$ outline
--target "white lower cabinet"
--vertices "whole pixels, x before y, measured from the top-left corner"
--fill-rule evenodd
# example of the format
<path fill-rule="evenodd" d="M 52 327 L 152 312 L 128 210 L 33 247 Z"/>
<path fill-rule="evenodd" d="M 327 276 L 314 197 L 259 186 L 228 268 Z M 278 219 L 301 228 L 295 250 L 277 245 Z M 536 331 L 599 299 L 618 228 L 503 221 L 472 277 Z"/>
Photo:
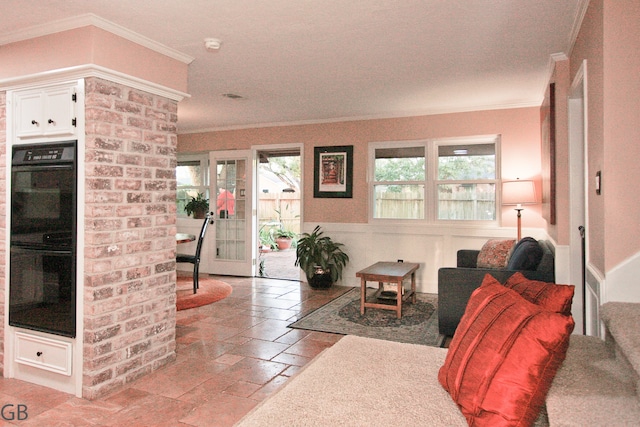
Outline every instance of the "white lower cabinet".
<path fill-rule="evenodd" d="M 21 364 L 64 375 L 71 376 L 72 372 L 72 342 L 60 341 L 37 335 L 21 332 L 15 332 L 15 362 Z"/>

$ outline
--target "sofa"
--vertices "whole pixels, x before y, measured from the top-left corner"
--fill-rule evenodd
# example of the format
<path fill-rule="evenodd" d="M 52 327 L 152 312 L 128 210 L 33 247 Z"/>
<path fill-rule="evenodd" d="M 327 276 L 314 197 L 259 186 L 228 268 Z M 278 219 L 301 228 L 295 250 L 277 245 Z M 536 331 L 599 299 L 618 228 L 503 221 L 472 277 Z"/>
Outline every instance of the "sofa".
<path fill-rule="evenodd" d="M 426 426 L 466 426 L 467 422 L 457 406 L 438 381 L 438 372 L 445 360 L 448 349 L 351 336 L 347 336 L 318 356 L 284 385 L 280 390 L 260 404 L 237 424 L 238 427 L 261 427 L 290 425 L 311 426 L 338 425 L 342 426 L 385 425 Z M 640 418 L 639 378 L 640 368 L 640 333 L 637 328 L 627 326 L 640 324 L 640 304 L 624 303 L 607 303 L 600 307 L 607 332 L 605 341 L 596 337 L 571 335 L 565 360 L 555 376 L 535 426 L 608 426 L 637 425 Z"/>
<path fill-rule="evenodd" d="M 527 260 L 523 265 L 534 269 L 509 269 L 508 259 L 505 268 L 486 268 L 478 267 L 477 263 L 481 250 L 462 249 L 457 252 L 457 267 L 450 267 L 440 268 L 438 272 L 438 311 L 439 333 L 446 337 L 452 337 L 464 312 L 471 293 L 480 286 L 486 274 L 490 274 L 502 283 L 518 271 L 528 278 L 545 282 L 555 283 L 554 247 L 548 241 L 542 240 L 537 241 L 530 237 L 525 237 L 514 247 L 509 258 L 513 257 L 519 245 L 523 250 L 520 256 Z M 529 258 L 533 251 L 538 252 L 539 259 L 537 263 Z"/>

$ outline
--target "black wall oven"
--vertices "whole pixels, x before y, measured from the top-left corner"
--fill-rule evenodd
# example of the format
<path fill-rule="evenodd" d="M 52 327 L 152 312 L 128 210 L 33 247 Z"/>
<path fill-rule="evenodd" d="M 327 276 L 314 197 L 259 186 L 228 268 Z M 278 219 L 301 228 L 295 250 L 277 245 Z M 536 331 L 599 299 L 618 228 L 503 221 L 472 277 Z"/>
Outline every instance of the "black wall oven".
<path fill-rule="evenodd" d="M 12 152 L 11 183 L 10 289 L 9 296 L 9 325 L 75 338 L 76 330 L 76 237 L 77 183 L 76 141 L 56 143 L 25 146 L 14 146 Z"/>

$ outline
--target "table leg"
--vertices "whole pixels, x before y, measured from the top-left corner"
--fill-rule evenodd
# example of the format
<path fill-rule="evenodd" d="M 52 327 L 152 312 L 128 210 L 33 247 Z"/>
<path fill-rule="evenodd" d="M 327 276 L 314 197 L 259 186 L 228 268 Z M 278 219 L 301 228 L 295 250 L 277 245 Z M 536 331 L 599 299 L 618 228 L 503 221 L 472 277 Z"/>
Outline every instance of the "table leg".
<path fill-rule="evenodd" d="M 411 275 L 411 281 L 412 299 L 412 303 L 415 304 L 416 302 L 416 286 L 415 273 L 414 271 Z"/>
<path fill-rule="evenodd" d="M 402 292 L 402 279 L 397 282 L 397 292 L 396 296 L 397 306 L 397 317 L 399 320 L 402 316 L 402 301 L 403 297 Z"/>
<path fill-rule="evenodd" d="M 360 301 L 361 305 L 360 310 L 361 315 L 364 315 L 365 311 L 365 307 L 366 287 L 366 281 L 363 276 L 361 279 L 361 296 Z"/>

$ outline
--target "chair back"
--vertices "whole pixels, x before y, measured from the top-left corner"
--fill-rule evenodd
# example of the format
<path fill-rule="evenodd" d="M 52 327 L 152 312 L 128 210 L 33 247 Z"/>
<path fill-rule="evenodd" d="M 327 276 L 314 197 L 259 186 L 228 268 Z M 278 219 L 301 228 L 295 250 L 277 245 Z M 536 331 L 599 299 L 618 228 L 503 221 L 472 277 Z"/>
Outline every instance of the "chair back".
<path fill-rule="evenodd" d="M 207 228 L 208 224 L 215 222 L 210 218 L 214 217 L 212 212 L 208 212 L 205 216 L 205 218 L 199 235 L 195 255 L 196 260 L 199 260 L 202 247 Z"/>

